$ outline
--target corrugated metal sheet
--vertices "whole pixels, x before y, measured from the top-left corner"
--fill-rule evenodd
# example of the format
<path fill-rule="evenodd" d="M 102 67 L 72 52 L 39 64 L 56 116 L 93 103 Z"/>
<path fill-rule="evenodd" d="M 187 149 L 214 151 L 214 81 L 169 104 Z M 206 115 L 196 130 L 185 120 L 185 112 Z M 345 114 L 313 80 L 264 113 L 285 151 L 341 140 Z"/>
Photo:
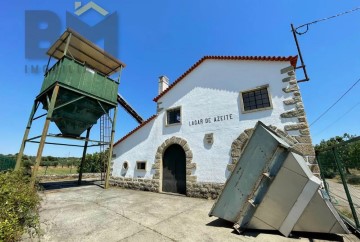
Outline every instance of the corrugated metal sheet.
<path fill-rule="evenodd" d="M 68 47 L 68 51 L 73 58 L 83 63 L 86 63 L 94 69 L 106 75 L 111 75 L 119 71 L 121 67 L 125 67 L 124 63 L 107 53 L 85 38 L 73 30 L 68 28 L 54 44 L 50 48 L 47 53 L 48 55 L 56 58 L 57 59 L 61 59 L 64 55 L 68 38 L 71 35 L 70 41 Z"/>
<path fill-rule="evenodd" d="M 64 58 L 60 60 L 46 73 L 44 81 L 40 91 L 40 93 L 44 92 L 45 90 L 56 82 L 61 83 L 85 93 L 90 94 L 109 102 L 116 104 L 117 102 L 117 97 L 118 85 L 115 81 L 100 74 L 88 68 L 80 63 L 65 56 Z"/>

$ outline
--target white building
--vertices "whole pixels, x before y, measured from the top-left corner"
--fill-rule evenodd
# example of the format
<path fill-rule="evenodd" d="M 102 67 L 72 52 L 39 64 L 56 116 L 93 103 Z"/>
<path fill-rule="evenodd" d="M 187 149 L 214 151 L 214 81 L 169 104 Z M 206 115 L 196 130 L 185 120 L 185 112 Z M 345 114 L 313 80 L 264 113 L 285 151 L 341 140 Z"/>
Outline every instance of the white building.
<path fill-rule="evenodd" d="M 170 85 L 167 78 L 163 76 L 159 78 L 159 95 L 153 99 L 157 104 L 157 113 L 121 139 L 114 146 L 114 155 L 111 184 L 123 187 L 160 192 L 180 193 L 196 197 L 216 197 L 219 193 L 235 164 L 240 157 L 242 148 L 251 134 L 251 130 L 259 120 L 272 128 L 277 133 L 288 140 L 293 146 L 297 150 L 305 156 L 313 172 L 317 172 L 314 162 L 314 153 L 300 92 L 296 81 L 294 68 L 298 57 L 262 57 L 220 56 L 205 56 Z"/>

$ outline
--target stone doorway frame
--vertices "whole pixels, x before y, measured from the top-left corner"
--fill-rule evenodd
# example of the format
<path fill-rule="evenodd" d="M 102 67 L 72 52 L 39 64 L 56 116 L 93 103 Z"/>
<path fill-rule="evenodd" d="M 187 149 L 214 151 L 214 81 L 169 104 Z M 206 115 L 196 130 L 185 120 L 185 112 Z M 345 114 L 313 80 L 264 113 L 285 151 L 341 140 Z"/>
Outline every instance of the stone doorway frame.
<path fill-rule="evenodd" d="M 162 192 L 162 179 L 163 159 L 163 155 L 166 149 L 171 145 L 175 144 L 180 145 L 183 149 L 185 153 L 186 161 L 186 193 L 188 193 L 188 190 L 192 183 L 196 183 L 197 181 L 197 177 L 193 175 L 192 176 L 193 170 L 194 169 L 196 169 L 196 163 L 193 162 L 193 154 L 186 140 L 182 138 L 174 136 L 173 137 L 166 139 L 158 148 L 155 155 L 155 162 L 152 167 L 152 168 L 155 172 L 153 176 L 153 180 L 157 180 L 159 185 L 159 192 Z"/>

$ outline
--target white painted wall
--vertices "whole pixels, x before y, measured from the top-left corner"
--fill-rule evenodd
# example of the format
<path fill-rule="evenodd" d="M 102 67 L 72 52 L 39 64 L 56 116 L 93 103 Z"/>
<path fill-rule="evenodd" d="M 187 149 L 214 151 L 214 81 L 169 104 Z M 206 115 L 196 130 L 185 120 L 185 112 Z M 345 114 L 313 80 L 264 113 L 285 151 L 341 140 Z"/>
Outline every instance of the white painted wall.
<path fill-rule="evenodd" d="M 283 100 L 290 98 L 292 94 L 287 94 L 282 91 L 288 84 L 281 81 L 288 74 L 280 74 L 280 70 L 290 65 L 290 62 L 268 61 L 211 60 L 206 60 L 159 100 L 163 104 L 159 106 L 165 109 L 159 113 L 157 118 L 146 125 L 119 144 L 114 147 L 115 158 L 113 168 L 113 176 L 152 178 L 153 172 L 150 168 L 154 162 L 157 148 L 168 138 L 175 136 L 185 139 L 188 143 L 193 153 L 193 161 L 198 165 L 193 175 L 197 176 L 197 182 L 205 182 L 224 183 L 228 176 L 227 165 L 231 162 L 230 158 L 231 144 L 245 129 L 254 127 L 257 121 L 260 120 L 267 125 L 273 125 L 283 130 L 284 125 L 298 123 L 297 119 L 281 119 L 279 115 L 290 109 L 283 104 Z M 267 84 L 269 85 L 269 90 L 272 100 L 273 109 L 248 113 L 241 113 L 240 92 Z M 166 109 L 181 106 L 182 110 L 182 124 L 165 127 L 165 117 Z M 146 172 L 136 171 L 136 161 L 147 161 Z M 206 133 L 214 133 L 214 142 L 211 146 L 204 143 L 204 137 Z M 190 125 L 189 121 L 210 118 L 212 122 L 199 125 Z M 214 123 L 215 116 L 232 114 L 232 119 Z M 122 168 L 123 161 L 128 161 L 130 168 L 125 172 Z"/>

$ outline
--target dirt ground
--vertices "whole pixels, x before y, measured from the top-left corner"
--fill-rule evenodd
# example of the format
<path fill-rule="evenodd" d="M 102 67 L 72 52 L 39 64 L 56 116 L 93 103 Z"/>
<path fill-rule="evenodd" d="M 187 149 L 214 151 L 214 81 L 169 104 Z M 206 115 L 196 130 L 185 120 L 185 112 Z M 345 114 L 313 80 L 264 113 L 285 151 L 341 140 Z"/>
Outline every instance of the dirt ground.
<path fill-rule="evenodd" d="M 331 180 L 327 180 L 328 186 L 330 193 L 330 195 L 337 209 L 351 220 L 354 221 L 354 220 L 351 214 L 351 210 L 349 206 L 349 202 L 346 195 L 343 185 L 341 183 Z M 348 184 L 349 193 L 350 193 L 353 204 L 358 217 L 360 217 L 360 186 L 358 185 L 354 185 Z"/>

